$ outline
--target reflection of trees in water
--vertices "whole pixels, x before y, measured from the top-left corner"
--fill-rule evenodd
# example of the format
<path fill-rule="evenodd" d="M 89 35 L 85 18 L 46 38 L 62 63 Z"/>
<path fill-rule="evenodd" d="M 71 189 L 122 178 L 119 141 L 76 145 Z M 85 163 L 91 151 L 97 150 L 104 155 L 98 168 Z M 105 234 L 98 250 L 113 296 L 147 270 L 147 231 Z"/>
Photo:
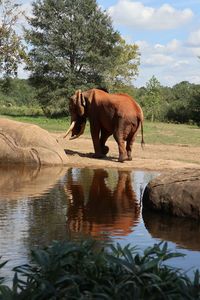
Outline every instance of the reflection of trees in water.
<path fill-rule="evenodd" d="M 145 209 L 142 213 L 143 218 L 144 222 L 146 228 L 153 238 L 157 238 L 175 243 L 180 246 L 187 249 L 196 250 L 200 251 L 200 222 L 189 218 L 172 216 L 158 212 L 148 211 Z"/>
<path fill-rule="evenodd" d="M 41 169 L 22 166 L 1 167 L 0 172 L 0 231 L 1 235 L 0 240 L 1 244 L 0 249 L 4 253 L 7 247 L 11 253 L 13 247 L 13 254 L 20 246 L 21 252 L 27 247 L 44 243 L 49 243 L 51 240 L 61 236 L 60 231 L 59 225 L 63 217 L 63 224 L 62 237 L 65 233 L 65 213 L 63 213 L 63 207 L 66 207 L 66 197 L 63 192 L 63 188 L 59 188 L 55 185 L 59 178 L 64 175 L 66 171 L 59 167 L 50 168 L 46 167 Z M 8 246 L 12 243 L 12 247 Z"/>
<path fill-rule="evenodd" d="M 66 216 L 65 218 L 66 210 L 66 197 L 63 190 L 63 184 L 57 183 L 48 193 L 37 199 L 28 203 L 28 214 L 27 216 L 29 220 L 29 224 L 28 237 L 26 243 L 29 243 L 31 247 L 31 245 L 47 245 L 53 240 L 57 239 L 58 240 L 67 238 L 66 225 L 65 227 L 66 221 Z"/>
<path fill-rule="evenodd" d="M 132 232 L 132 227 L 138 222 L 140 210 L 135 194 L 132 187 L 131 176 L 129 171 L 117 171 L 113 170 L 109 172 L 105 170 L 99 169 L 94 170 L 80 169 L 79 172 L 74 174 L 72 169 L 67 172 L 67 179 L 65 187 L 65 191 L 67 196 L 68 209 L 67 207 L 67 225 L 71 234 L 81 233 L 84 235 L 90 235 L 94 237 L 101 237 L 104 231 L 105 236 L 123 235 L 127 235 Z"/>
<path fill-rule="evenodd" d="M 62 238 L 66 234 L 65 221 L 65 212 L 63 212 L 63 207 L 66 207 L 66 197 L 63 190 L 63 186 L 57 185 L 56 187 L 56 182 L 64 175 L 66 171 L 59 167 L 49 168 L 48 167 L 39 169 L 30 167 L 20 166 L 5 167 L 1 166 L 0 169 L 0 252 L 4 260 L 9 260 L 8 264 L 4 267 L 4 272 L 9 274 L 9 270 L 13 269 L 13 265 L 18 265 L 26 262 L 28 253 L 34 245 L 48 244 L 53 239 Z"/>

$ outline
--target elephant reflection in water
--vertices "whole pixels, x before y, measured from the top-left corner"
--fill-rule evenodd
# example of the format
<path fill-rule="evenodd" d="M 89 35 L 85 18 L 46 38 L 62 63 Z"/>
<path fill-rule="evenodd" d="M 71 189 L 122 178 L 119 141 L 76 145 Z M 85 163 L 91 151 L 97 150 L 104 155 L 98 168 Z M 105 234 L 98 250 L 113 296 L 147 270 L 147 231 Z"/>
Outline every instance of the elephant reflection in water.
<path fill-rule="evenodd" d="M 110 172 L 100 169 L 94 170 L 80 169 L 80 176 L 74 176 L 69 170 L 67 182 L 65 186 L 65 191 L 67 195 L 68 206 L 67 213 L 67 223 L 68 229 L 71 234 L 79 233 L 85 235 L 90 235 L 94 237 L 101 237 L 102 234 L 109 236 L 119 235 L 124 236 L 130 234 L 132 231 L 132 227 L 138 222 L 140 213 L 140 208 L 134 191 L 133 190 L 131 180 L 131 175 L 129 171 L 114 171 Z M 87 177 L 83 183 L 85 171 L 87 173 Z"/>

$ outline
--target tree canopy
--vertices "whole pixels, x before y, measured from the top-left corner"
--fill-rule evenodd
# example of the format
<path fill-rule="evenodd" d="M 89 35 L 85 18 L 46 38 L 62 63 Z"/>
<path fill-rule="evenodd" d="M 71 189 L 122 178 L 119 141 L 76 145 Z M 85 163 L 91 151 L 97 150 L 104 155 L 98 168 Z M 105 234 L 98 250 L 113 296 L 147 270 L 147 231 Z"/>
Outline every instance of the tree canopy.
<path fill-rule="evenodd" d="M 72 93 L 76 88 L 89 88 L 95 86 L 110 88 L 117 81 L 126 81 L 135 76 L 138 70 L 139 58 L 138 47 L 135 45 L 127 45 L 118 32 L 114 30 L 111 20 L 107 13 L 98 6 L 95 0 L 36 0 L 33 4 L 33 16 L 29 21 L 31 28 L 26 31 L 26 41 L 31 44 L 31 49 L 29 53 L 30 61 L 28 68 L 31 72 L 31 78 L 33 83 L 40 87 L 39 95 L 38 96 L 44 109 L 47 114 L 58 114 L 66 111 L 66 96 Z"/>
<path fill-rule="evenodd" d="M 22 13 L 20 9 L 20 5 L 13 0 L 1 0 L 0 3 L 0 72 L 1 76 L 8 77 L 16 76 L 17 74 L 18 64 L 26 58 L 25 48 L 22 42 L 22 38 L 16 31 L 16 27 L 15 27 L 19 17 Z"/>

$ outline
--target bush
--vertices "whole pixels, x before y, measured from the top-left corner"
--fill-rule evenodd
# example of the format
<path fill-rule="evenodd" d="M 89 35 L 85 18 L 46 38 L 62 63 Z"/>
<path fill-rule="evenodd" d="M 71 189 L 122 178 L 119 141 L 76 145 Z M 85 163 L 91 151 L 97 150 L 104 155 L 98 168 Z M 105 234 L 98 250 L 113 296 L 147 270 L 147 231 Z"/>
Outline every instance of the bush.
<path fill-rule="evenodd" d="M 32 117 L 40 116 L 44 116 L 43 110 L 38 106 L 8 106 L 2 105 L 4 106 L 0 106 L 0 115 L 15 116 L 34 116 Z"/>
<path fill-rule="evenodd" d="M 12 288 L 3 285 L 3 278 L 0 278 L 0 299 L 30 299 L 41 300 L 46 299 L 50 300 L 57 299 L 111 299 L 153 299 L 157 300 L 170 299 L 200 299 L 199 271 L 196 272 L 193 280 L 189 279 L 181 270 L 167 266 L 166 261 L 171 258 L 181 256 L 182 254 L 172 252 L 168 250 L 166 243 L 160 243 L 146 249 L 142 255 L 135 247 L 131 248 L 129 244 L 123 248 L 119 245 L 113 246 L 106 250 L 93 241 L 85 241 L 80 243 L 70 242 L 60 242 L 54 241 L 50 246 L 44 249 L 33 250 L 31 254 L 32 260 L 30 264 L 19 266 L 14 268 L 15 273 Z M 0 268 L 5 264 L 3 263 Z"/>

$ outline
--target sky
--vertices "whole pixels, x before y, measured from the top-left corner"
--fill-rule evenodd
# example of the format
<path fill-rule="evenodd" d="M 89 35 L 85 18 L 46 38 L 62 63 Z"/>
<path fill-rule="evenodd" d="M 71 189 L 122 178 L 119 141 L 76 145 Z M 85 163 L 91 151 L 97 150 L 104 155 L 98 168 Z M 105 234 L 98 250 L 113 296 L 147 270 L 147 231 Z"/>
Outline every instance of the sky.
<path fill-rule="evenodd" d="M 138 87 L 145 86 L 151 77 L 155 76 L 163 86 L 172 86 L 182 81 L 188 81 L 192 83 L 200 84 L 200 59 L 197 58 L 200 56 L 200 0 L 143 0 L 139 1 L 129 0 L 97 0 L 98 5 L 104 10 L 106 10 L 112 19 L 113 23 L 114 29 L 119 31 L 122 37 L 130 44 L 136 43 L 139 47 L 139 51 L 141 54 L 139 71 L 139 75 L 132 83 Z M 24 0 L 22 2 L 28 10 L 32 1 Z M 22 69 L 19 73 L 23 76 Z"/>

